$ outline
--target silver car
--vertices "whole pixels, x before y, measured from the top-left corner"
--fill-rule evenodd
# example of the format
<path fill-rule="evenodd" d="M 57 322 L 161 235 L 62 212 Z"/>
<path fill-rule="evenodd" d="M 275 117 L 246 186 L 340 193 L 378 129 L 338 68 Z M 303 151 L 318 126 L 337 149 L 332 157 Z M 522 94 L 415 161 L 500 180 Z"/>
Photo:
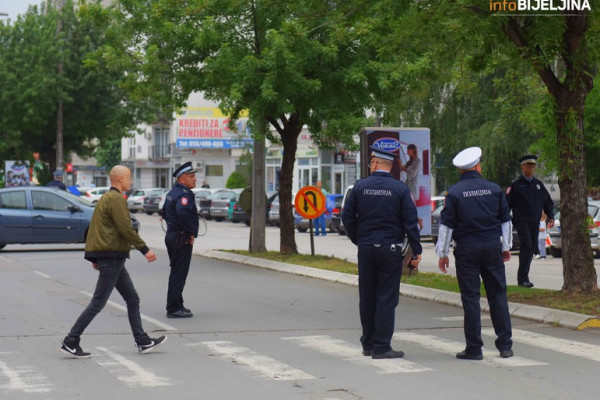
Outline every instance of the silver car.
<path fill-rule="evenodd" d="M 588 215 L 593 219 L 594 226 L 590 228 L 590 240 L 592 249 L 596 255 L 600 255 L 600 201 L 588 201 Z M 555 224 L 553 228 L 548 230 L 548 233 L 550 240 L 549 252 L 552 257 L 562 257 L 562 244 L 561 235 L 562 231 L 560 221 L 560 210 L 555 215 Z"/>

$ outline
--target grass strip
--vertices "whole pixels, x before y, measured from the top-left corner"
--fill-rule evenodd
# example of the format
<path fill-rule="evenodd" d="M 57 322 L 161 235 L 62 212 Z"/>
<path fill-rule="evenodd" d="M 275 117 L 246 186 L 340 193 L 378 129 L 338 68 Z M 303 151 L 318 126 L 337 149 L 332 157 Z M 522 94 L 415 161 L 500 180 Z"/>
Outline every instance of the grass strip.
<path fill-rule="evenodd" d="M 529 289 L 510 284 L 507 288 L 508 301 L 533 305 L 596 316 L 600 316 L 600 295 L 583 293 L 567 293 L 555 290 L 533 288 Z M 336 258 L 332 256 L 296 254 L 282 254 L 278 252 L 251 253 L 247 251 L 235 250 L 221 250 L 228 252 L 259 258 L 315 268 L 357 275 L 358 269 L 356 264 L 345 259 Z M 408 277 L 403 275 L 402 282 L 414 285 L 460 293 L 456 277 L 439 273 L 420 273 Z M 485 297 L 485 290 L 482 284 L 481 293 Z"/>

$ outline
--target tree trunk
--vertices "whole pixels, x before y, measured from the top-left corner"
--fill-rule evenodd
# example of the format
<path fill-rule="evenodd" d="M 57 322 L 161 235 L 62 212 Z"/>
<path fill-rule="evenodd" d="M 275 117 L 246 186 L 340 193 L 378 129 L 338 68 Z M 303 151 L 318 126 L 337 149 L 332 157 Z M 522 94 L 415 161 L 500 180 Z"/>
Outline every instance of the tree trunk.
<path fill-rule="evenodd" d="M 561 195 L 561 235 L 563 259 L 563 275 L 564 279 L 563 290 L 569 292 L 589 292 L 598 290 L 596 274 L 594 264 L 594 257 L 591 247 L 587 219 L 587 196 L 584 141 L 583 130 L 583 119 L 585 95 L 581 100 L 581 93 L 564 90 L 561 97 L 557 101 L 556 109 L 558 141 L 558 152 L 561 165 L 558 176 Z"/>
<path fill-rule="evenodd" d="M 298 254 L 295 238 L 292 191 L 294 166 L 297 147 L 297 142 L 302 126 L 294 115 L 284 123 L 284 127 L 281 136 L 283 147 L 283 157 L 279 180 L 280 226 L 280 253 L 285 254 Z"/>

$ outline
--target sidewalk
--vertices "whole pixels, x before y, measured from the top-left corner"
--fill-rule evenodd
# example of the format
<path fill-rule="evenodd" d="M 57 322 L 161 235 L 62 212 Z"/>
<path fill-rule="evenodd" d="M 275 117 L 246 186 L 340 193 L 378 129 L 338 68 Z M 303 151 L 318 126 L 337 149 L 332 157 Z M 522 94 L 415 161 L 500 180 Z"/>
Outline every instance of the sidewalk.
<path fill-rule="evenodd" d="M 320 279 L 354 286 L 358 286 L 358 276 L 354 275 L 279 262 L 215 250 L 210 250 L 203 252 L 194 252 L 194 254 L 220 260 L 234 262 L 266 269 L 302 276 Z M 531 320 L 537 322 L 552 324 L 563 327 L 581 330 L 588 328 L 600 328 L 600 318 L 583 314 L 576 313 L 517 303 L 509 302 L 509 309 L 511 316 Z M 445 291 L 401 283 L 400 294 L 408 297 L 461 307 L 461 299 L 459 293 Z M 482 297 L 481 302 L 482 311 L 489 311 L 488 300 Z"/>

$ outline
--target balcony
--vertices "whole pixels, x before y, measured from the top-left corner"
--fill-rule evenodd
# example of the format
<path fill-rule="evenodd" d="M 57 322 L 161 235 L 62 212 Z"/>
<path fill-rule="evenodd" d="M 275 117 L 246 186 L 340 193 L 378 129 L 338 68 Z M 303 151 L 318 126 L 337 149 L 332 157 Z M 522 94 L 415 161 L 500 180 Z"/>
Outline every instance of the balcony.
<path fill-rule="evenodd" d="M 166 145 L 158 145 L 160 146 L 153 145 L 148 146 L 148 160 L 167 160 L 171 158 L 173 154 L 174 143 Z"/>

